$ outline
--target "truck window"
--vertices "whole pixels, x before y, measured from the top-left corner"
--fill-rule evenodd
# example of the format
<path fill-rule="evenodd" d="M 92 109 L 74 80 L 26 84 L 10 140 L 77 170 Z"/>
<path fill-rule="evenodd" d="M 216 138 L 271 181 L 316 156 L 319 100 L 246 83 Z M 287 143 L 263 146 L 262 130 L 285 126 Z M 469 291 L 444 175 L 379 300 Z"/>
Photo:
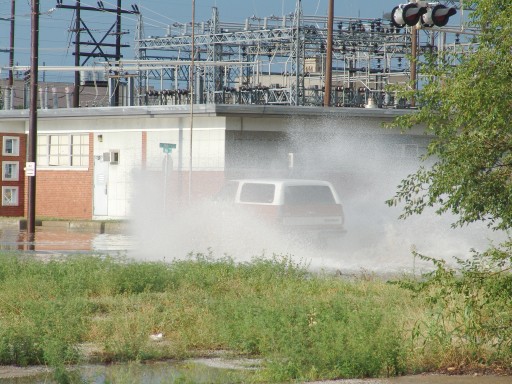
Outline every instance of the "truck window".
<path fill-rule="evenodd" d="M 329 186 L 315 185 L 305 185 L 303 186 L 286 186 L 284 194 L 284 205 L 322 204 L 336 204 L 336 203 L 331 190 Z"/>
<path fill-rule="evenodd" d="M 274 184 L 254 183 L 244 183 L 241 190 L 240 198 L 240 202 L 245 203 L 272 203 L 274 200 L 275 186 Z"/>

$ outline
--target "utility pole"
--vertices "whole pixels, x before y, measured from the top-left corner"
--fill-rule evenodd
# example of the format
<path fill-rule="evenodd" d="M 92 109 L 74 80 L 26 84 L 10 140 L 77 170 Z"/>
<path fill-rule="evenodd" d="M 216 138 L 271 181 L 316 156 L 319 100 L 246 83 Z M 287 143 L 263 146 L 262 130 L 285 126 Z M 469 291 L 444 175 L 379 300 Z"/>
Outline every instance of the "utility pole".
<path fill-rule="evenodd" d="M 13 86 L 14 80 L 13 71 L 12 67 L 14 66 L 14 60 L 15 28 L 15 0 L 11 0 L 11 9 L 10 32 L 10 39 L 9 62 L 9 67 L 10 65 L 8 80 L 8 87 L 11 93 L 13 92 Z M 11 107 L 12 109 L 12 104 Z"/>
<path fill-rule="evenodd" d="M 121 44 L 121 36 L 123 33 L 121 30 L 121 14 L 139 14 L 138 7 L 132 7 L 132 10 L 121 9 L 121 0 L 117 0 L 117 6 L 114 8 L 106 8 L 101 0 L 99 1 L 97 6 L 82 6 L 80 0 L 76 0 L 75 5 L 67 5 L 62 2 L 65 0 L 57 0 L 56 8 L 71 9 L 75 10 L 76 14 L 75 27 L 75 67 L 84 66 L 90 58 L 99 57 L 106 61 L 113 59 L 116 61 L 120 61 L 122 57 L 121 52 L 121 48 L 129 46 Z M 104 35 L 101 39 L 96 39 L 91 31 L 87 26 L 81 16 L 81 11 L 93 11 L 107 13 L 116 13 L 116 21 Z M 73 96 L 73 107 L 79 107 L 80 72 L 75 70 L 75 88 Z M 92 41 L 86 42 L 81 42 L 80 35 L 82 31 L 87 33 Z M 119 87 L 115 88 L 115 104 L 118 105 L 119 101 Z M 81 50 L 81 46 L 94 46 L 93 50 L 89 52 L 85 52 Z M 115 43 L 106 43 L 105 40 L 114 33 L 115 37 Z M 104 52 L 103 48 L 110 48 L 112 47 L 116 48 L 114 54 Z M 84 61 L 80 63 L 80 59 L 85 57 Z M 114 75 L 119 79 L 118 73 Z"/>
<path fill-rule="evenodd" d="M 324 107 L 330 106 L 331 93 L 332 83 L 332 57 L 333 35 L 333 30 L 334 0 L 329 0 L 328 7 L 328 17 L 326 53 L 326 69 L 325 73 L 324 94 Z"/>
<path fill-rule="evenodd" d="M 413 94 L 411 100 L 411 107 L 415 107 L 416 103 L 416 95 L 415 95 L 417 88 L 417 70 L 418 48 L 418 25 L 422 26 L 419 20 L 418 23 L 411 26 L 411 56 L 410 71 L 411 83 L 412 81 Z M 413 2 L 418 2 L 417 0 Z"/>
<path fill-rule="evenodd" d="M 114 60 L 119 61 L 121 58 L 121 0 L 117 0 L 116 15 L 116 49 L 115 53 L 116 59 Z M 115 106 L 119 106 L 120 86 L 120 72 L 117 73 L 118 78 L 114 93 Z"/>
<path fill-rule="evenodd" d="M 76 6 L 75 15 L 75 51 L 74 56 L 75 54 L 74 63 L 75 67 L 80 67 L 80 40 L 81 18 L 80 13 L 81 5 L 80 0 L 76 0 L 75 8 Z M 79 108 L 79 101 L 80 79 L 80 72 L 75 70 L 74 75 L 74 80 L 73 103 L 73 108 Z"/>
<path fill-rule="evenodd" d="M 188 191 L 188 202 L 190 205 L 192 198 L 192 190 L 193 186 L 192 182 L 193 152 L 193 136 L 194 114 L 194 82 L 195 78 L 194 74 L 195 64 L 195 0 L 192 0 L 192 16 L 191 57 L 190 56 L 191 62 L 189 70 L 190 102 L 190 132 L 189 141 L 190 139 L 189 148 L 189 168 Z"/>
<path fill-rule="evenodd" d="M 291 105 L 299 105 L 304 104 L 299 101 L 300 96 L 304 101 L 304 78 L 301 74 L 304 63 L 304 50 L 302 38 L 302 5 L 301 0 L 296 0 L 296 4 L 293 19 L 293 50 L 294 56 L 292 64 L 292 72 L 294 75 L 295 84 L 292 84 L 291 101 Z"/>
<path fill-rule="evenodd" d="M 412 88 L 414 92 L 411 101 L 411 107 L 416 107 L 416 97 L 415 93 L 417 89 L 417 70 L 418 48 L 418 29 L 416 25 L 411 26 L 411 54 L 410 71 L 410 75 L 412 84 Z"/>
<path fill-rule="evenodd" d="M 31 21 L 31 56 L 30 79 L 30 97 L 29 120 L 28 150 L 27 157 L 27 163 L 34 163 L 34 174 L 28 177 L 28 196 L 27 219 L 27 233 L 30 241 L 34 241 L 35 229 L 36 195 L 36 182 L 35 169 L 37 141 L 37 106 L 38 84 L 38 60 L 39 26 L 39 0 L 32 0 Z"/>

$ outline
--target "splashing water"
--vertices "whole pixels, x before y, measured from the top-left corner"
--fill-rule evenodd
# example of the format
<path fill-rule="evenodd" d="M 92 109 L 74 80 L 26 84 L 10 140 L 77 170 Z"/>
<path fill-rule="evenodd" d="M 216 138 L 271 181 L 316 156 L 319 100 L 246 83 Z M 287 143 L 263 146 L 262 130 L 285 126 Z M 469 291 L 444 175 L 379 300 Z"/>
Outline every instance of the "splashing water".
<path fill-rule="evenodd" d="M 345 212 L 347 233 L 325 245 L 301 235 L 284 233 L 276 226 L 230 204 L 205 200 L 171 214 L 163 214 L 159 196 L 145 196 L 143 202 L 135 200 L 134 208 L 133 232 L 136 238 L 135 257 L 146 260 L 166 260 L 181 259 L 192 253 L 210 253 L 219 257 L 227 255 L 240 262 L 249 261 L 254 257 L 277 254 L 290 256 L 308 265 L 314 270 L 369 271 L 379 273 L 417 271 L 430 267 L 414 259 L 411 250 L 437 258 L 466 257 L 472 248 L 483 249 L 488 245 L 489 239 L 500 239 L 504 235 L 491 232 L 482 224 L 475 224 L 463 229 L 451 229 L 452 217 L 440 217 L 431 211 L 405 220 L 398 220 L 400 208 L 389 208 L 384 201 L 392 197 L 399 181 L 419 167 L 418 156 L 397 159 L 390 145 L 389 135 L 368 134 L 368 129 L 355 126 L 349 133 L 337 131 L 326 122 L 316 125 L 322 132 L 307 130 L 294 120 L 292 133 L 286 147 L 276 151 L 281 155 L 293 148 L 304 148 L 303 152 L 297 155 L 303 168 L 293 176 L 308 178 L 321 178 L 325 175 L 339 174 L 335 183 L 341 198 Z M 270 153 L 261 153 L 262 158 L 268 158 Z M 262 177 L 271 176 L 263 173 Z"/>

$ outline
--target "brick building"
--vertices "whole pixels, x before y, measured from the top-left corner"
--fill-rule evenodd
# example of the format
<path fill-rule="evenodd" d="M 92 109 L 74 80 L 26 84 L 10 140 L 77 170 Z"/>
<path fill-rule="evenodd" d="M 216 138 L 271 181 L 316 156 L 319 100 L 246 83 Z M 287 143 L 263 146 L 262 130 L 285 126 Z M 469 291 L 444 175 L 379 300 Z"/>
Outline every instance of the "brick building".
<path fill-rule="evenodd" d="M 23 216 L 24 212 L 25 180 L 25 173 L 24 168 L 26 161 L 26 135 L 23 133 L 10 132 L 7 128 L 5 132 L 0 132 L 0 141 L 1 147 L 0 160 L 2 168 L 1 188 L 2 198 L 2 203 L 0 207 L 0 216 Z"/>
<path fill-rule="evenodd" d="M 37 126 L 36 216 L 72 219 L 125 219 L 131 217 L 134 198 L 153 203 L 157 201 L 168 210 L 179 203 L 210 196 L 218 191 L 226 179 L 240 177 L 304 177 L 330 179 L 342 193 L 351 193 L 359 188 L 365 188 L 375 175 L 394 171 L 407 163 L 406 159 L 416 159 L 426 144 L 427 137 L 414 132 L 402 133 L 381 128 L 382 123 L 408 111 L 404 110 L 275 106 L 241 105 L 196 105 L 192 115 L 189 106 L 173 106 L 66 108 L 39 110 Z M 29 115 L 27 110 L 2 110 L 0 114 L 0 134 L 2 138 L 2 201 L 0 216 L 23 216 L 26 212 L 27 177 L 24 172 L 26 153 Z M 327 145 L 336 156 L 328 156 Z M 362 159 L 354 166 L 353 158 Z M 295 159 L 291 168 L 290 155 Z"/>

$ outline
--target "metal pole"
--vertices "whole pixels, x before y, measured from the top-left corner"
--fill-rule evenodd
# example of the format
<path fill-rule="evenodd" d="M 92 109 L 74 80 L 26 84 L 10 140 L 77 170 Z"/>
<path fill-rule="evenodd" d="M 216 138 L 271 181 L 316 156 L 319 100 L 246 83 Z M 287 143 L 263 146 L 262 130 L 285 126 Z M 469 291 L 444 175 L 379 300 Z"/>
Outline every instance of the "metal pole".
<path fill-rule="evenodd" d="M 13 71 L 12 67 L 14 66 L 14 55 L 15 33 L 15 0 L 12 0 L 11 5 L 11 9 L 10 32 L 10 41 L 9 58 L 9 62 L 10 70 L 9 68 L 8 87 L 12 93 L 14 80 L 13 75 Z M 12 104 L 10 108 L 13 108 Z"/>
<path fill-rule="evenodd" d="M 163 209 L 164 215 L 166 211 L 167 193 L 167 185 L 168 165 L 168 154 L 169 153 L 165 152 L 164 159 L 164 192 Z"/>
<path fill-rule="evenodd" d="M 191 39 L 192 37 L 191 48 L 191 60 L 189 74 L 190 96 L 190 136 L 189 159 L 189 169 L 188 192 L 188 199 L 189 205 L 191 201 L 192 189 L 192 166 L 193 144 L 193 119 L 194 113 L 193 109 L 194 105 L 194 80 L 195 46 L 195 0 L 192 0 L 192 32 Z"/>
<path fill-rule="evenodd" d="M 295 79 L 296 85 L 295 94 L 296 92 L 295 99 L 295 105 L 300 105 L 299 100 L 299 93 L 300 75 L 299 70 L 301 62 L 300 53 L 300 38 L 301 16 L 302 11 L 301 4 L 301 0 L 297 0 L 295 12 L 295 18 L 296 28 L 295 32 L 296 36 L 295 46 L 295 56 L 296 54 L 295 61 L 296 59 L 295 68 Z"/>
<path fill-rule="evenodd" d="M 325 81 L 324 88 L 325 86 L 324 95 L 324 106 L 326 107 L 330 106 L 331 93 L 332 83 L 332 56 L 333 34 L 333 24 L 334 4 L 334 0 L 329 0 L 328 9 L 328 30 L 327 34 L 326 55 L 326 64 Z"/>
<path fill-rule="evenodd" d="M 37 134 L 37 106 L 38 84 L 38 52 L 39 30 L 39 0 L 32 0 L 31 25 L 31 57 L 30 80 L 30 99 L 29 122 L 28 149 L 27 158 L 28 162 L 36 162 Z M 28 177 L 28 196 L 27 219 L 27 233 L 30 241 L 33 241 L 35 232 L 36 178 L 35 174 Z"/>
<path fill-rule="evenodd" d="M 116 56 L 115 60 L 119 63 L 121 59 L 121 4 L 121 0 L 117 0 L 116 24 Z M 120 85 L 121 81 L 120 74 L 118 71 L 118 75 L 116 81 L 114 95 L 115 106 L 120 106 Z"/>
<path fill-rule="evenodd" d="M 411 107 L 415 107 L 415 93 L 417 89 L 417 68 L 418 46 L 418 27 L 415 25 L 411 27 L 411 58 L 410 67 L 411 65 L 410 72 L 411 82 L 412 88 L 414 92 L 411 101 Z M 418 0 L 410 1 L 418 4 L 419 0 Z"/>
<path fill-rule="evenodd" d="M 75 54 L 74 63 L 75 67 L 80 67 L 80 34 L 81 22 L 80 9 L 81 7 L 80 0 L 76 0 L 75 27 Z M 80 73 L 77 69 L 74 74 L 74 80 L 73 103 L 73 108 L 79 108 L 79 99 L 80 77 Z"/>
<path fill-rule="evenodd" d="M 418 30 L 416 26 L 411 26 L 411 52 L 410 73 L 413 91 L 415 92 L 417 88 L 417 64 Z M 412 95 L 411 102 L 411 107 L 415 107 L 415 94 Z"/>

